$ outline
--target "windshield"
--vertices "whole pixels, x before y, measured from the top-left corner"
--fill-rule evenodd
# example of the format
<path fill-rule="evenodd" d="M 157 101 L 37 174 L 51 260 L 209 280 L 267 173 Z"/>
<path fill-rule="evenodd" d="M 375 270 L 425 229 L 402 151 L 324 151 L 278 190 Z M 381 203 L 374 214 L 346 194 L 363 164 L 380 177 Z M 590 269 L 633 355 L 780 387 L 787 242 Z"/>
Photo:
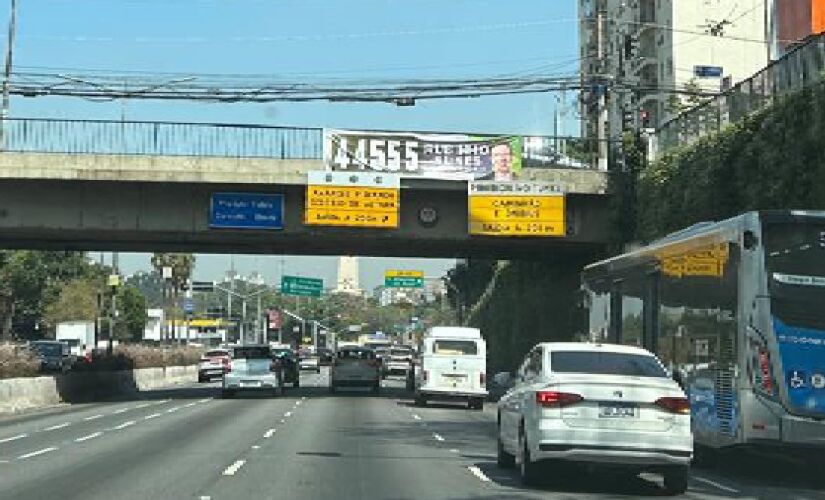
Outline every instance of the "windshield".
<path fill-rule="evenodd" d="M 550 370 L 555 373 L 580 373 L 606 375 L 616 375 L 646 377 L 668 377 L 667 373 L 657 359 L 649 355 L 625 353 L 586 351 L 557 351 L 550 354 Z"/>
<path fill-rule="evenodd" d="M 270 349 L 267 347 L 239 347 L 234 349 L 233 356 L 234 359 L 270 359 Z"/>
<path fill-rule="evenodd" d="M 476 341 L 468 340 L 436 340 L 434 343 L 433 350 L 434 354 L 441 355 L 478 355 L 478 345 Z"/>
<path fill-rule="evenodd" d="M 50 356 L 60 356 L 63 354 L 63 350 L 64 346 L 59 343 L 34 343 L 33 346 L 41 355 Z"/>

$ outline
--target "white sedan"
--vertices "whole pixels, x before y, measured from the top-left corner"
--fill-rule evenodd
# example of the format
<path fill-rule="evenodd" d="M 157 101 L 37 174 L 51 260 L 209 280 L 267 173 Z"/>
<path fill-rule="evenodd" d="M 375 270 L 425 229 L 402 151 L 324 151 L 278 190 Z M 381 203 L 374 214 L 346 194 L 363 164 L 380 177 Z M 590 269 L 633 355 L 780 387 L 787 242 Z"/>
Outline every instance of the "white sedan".
<path fill-rule="evenodd" d="M 657 358 L 647 350 L 620 345 L 577 343 L 543 343 L 534 347 L 519 368 L 515 387 L 499 400 L 498 421 L 498 464 L 505 468 L 518 464 L 523 483 L 533 485 L 552 460 L 598 463 L 623 466 L 634 473 L 646 471 L 662 473 L 667 493 L 680 494 L 687 489 L 689 465 L 693 450 L 689 403 L 680 387 L 669 376 Z"/>

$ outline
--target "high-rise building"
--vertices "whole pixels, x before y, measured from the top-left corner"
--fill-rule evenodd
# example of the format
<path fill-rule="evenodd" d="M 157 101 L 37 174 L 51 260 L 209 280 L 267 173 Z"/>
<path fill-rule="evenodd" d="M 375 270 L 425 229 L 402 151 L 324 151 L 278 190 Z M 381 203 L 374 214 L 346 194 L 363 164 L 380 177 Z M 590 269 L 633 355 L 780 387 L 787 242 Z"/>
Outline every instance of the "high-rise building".
<path fill-rule="evenodd" d="M 590 138 L 617 140 L 625 129 L 654 128 L 674 116 L 697 97 L 691 95 L 717 92 L 748 77 L 768 64 L 772 0 L 580 0 L 580 30 L 581 72 L 584 85 L 581 96 L 584 136 Z"/>
<path fill-rule="evenodd" d="M 335 291 L 339 293 L 345 293 L 353 295 L 364 295 L 359 285 L 359 270 L 357 257 L 347 256 L 339 257 L 337 281 L 337 285 Z"/>
<path fill-rule="evenodd" d="M 779 57 L 807 37 L 825 31 L 825 0 L 772 0 L 775 4 L 777 53 L 775 57 Z"/>

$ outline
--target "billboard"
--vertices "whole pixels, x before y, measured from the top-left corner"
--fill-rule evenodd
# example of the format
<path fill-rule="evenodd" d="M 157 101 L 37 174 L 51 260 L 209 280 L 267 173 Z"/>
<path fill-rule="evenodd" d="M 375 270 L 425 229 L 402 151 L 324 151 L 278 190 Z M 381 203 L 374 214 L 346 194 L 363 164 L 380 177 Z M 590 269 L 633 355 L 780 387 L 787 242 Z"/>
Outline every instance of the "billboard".
<path fill-rule="evenodd" d="M 490 179 L 505 181 L 513 180 L 521 172 L 523 153 L 523 138 L 519 136 L 484 136 L 457 134 L 358 131 L 326 129 L 324 133 L 324 161 L 326 169 L 332 171 L 368 171 L 394 173 L 404 177 L 415 177 L 451 180 L 467 180 Z"/>

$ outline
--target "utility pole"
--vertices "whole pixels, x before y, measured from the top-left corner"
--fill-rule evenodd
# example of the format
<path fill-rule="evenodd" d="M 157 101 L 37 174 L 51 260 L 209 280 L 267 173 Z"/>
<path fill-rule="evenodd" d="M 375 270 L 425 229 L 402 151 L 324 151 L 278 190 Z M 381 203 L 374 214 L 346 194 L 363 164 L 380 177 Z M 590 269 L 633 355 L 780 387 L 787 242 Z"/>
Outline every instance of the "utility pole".
<path fill-rule="evenodd" d="M 13 64 L 13 50 L 16 32 L 16 24 L 17 0 L 11 0 L 11 9 L 6 53 L 3 89 L 2 116 L 0 116 L 0 150 L 5 150 L 6 129 L 5 124 L 9 113 L 10 99 L 10 83 Z"/>
<path fill-rule="evenodd" d="M 597 127 L 597 137 L 599 153 L 598 156 L 598 170 L 603 171 L 608 171 L 608 159 L 609 149 L 607 133 L 607 123 L 609 116 L 607 105 L 606 85 L 601 85 L 599 93 Z M 597 59 L 599 62 L 600 73 L 605 75 L 605 37 L 604 31 L 605 9 L 602 3 L 598 7 L 596 22 L 597 54 Z"/>

